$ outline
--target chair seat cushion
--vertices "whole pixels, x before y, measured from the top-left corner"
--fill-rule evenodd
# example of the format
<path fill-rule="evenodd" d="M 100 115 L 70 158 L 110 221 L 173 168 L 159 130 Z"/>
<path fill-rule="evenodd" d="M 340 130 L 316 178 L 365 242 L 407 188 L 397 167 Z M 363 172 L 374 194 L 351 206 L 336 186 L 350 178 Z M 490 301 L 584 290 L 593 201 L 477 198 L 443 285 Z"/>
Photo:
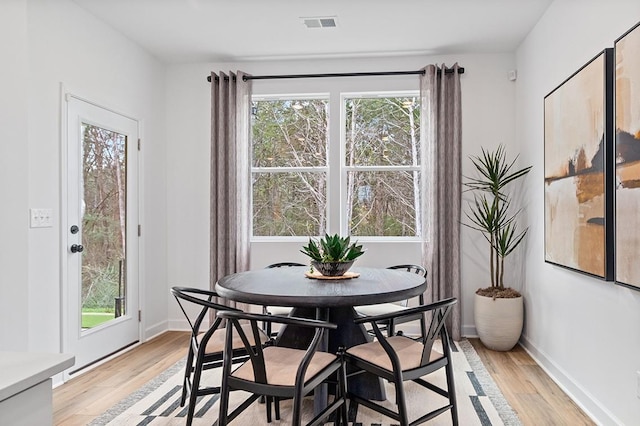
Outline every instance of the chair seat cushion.
<path fill-rule="evenodd" d="M 272 315 L 288 316 L 291 312 L 293 308 L 291 307 L 271 306 L 267 306 L 266 309 L 267 312 Z"/>
<path fill-rule="evenodd" d="M 266 384 L 284 386 L 295 386 L 295 379 L 298 368 L 305 354 L 305 350 L 294 349 L 274 346 L 270 346 L 263 349 L 267 382 Z M 305 376 L 305 382 L 312 378 L 327 366 L 336 360 L 336 355 L 324 352 L 316 352 L 313 357 L 307 369 Z M 249 381 L 255 381 L 251 360 L 244 363 L 232 373 L 234 377 Z"/>
<path fill-rule="evenodd" d="M 221 353 L 224 348 L 226 334 L 226 330 L 224 328 L 220 328 L 213 333 L 206 346 L 206 353 L 208 354 Z M 245 347 L 238 333 L 234 332 L 233 334 L 232 349 L 241 349 Z M 243 324 L 241 327 L 252 345 L 256 344 L 253 338 L 253 333 L 250 324 Z M 260 344 L 263 344 L 268 341 L 268 337 L 264 331 L 258 328 L 260 339 Z M 200 333 L 197 338 L 198 344 L 200 344 L 205 333 Z"/>
<path fill-rule="evenodd" d="M 407 337 L 401 336 L 394 336 L 387 339 L 386 340 L 394 350 L 398 357 L 402 371 L 409 370 L 420 366 L 421 359 L 424 346 L 421 342 L 417 342 Z M 392 365 L 388 355 L 378 341 L 374 341 L 349 348 L 346 352 L 349 354 L 392 372 Z M 430 362 L 443 357 L 442 353 L 432 350 L 430 354 L 429 361 Z"/>
<path fill-rule="evenodd" d="M 361 315 L 366 316 L 371 316 L 399 312 L 407 308 L 403 306 L 391 303 L 380 303 L 382 304 L 367 305 L 359 306 L 355 307 L 356 312 Z"/>

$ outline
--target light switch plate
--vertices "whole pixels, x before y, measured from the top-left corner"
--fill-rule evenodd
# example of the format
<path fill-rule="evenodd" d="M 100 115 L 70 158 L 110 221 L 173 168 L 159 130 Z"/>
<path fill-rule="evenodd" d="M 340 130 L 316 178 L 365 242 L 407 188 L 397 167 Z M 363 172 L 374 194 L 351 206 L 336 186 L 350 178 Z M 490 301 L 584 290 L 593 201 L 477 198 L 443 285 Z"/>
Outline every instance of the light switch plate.
<path fill-rule="evenodd" d="M 52 209 L 48 208 L 30 208 L 30 227 L 32 228 L 53 227 Z"/>
<path fill-rule="evenodd" d="M 637 371 L 637 396 L 640 400 L 640 371 Z"/>

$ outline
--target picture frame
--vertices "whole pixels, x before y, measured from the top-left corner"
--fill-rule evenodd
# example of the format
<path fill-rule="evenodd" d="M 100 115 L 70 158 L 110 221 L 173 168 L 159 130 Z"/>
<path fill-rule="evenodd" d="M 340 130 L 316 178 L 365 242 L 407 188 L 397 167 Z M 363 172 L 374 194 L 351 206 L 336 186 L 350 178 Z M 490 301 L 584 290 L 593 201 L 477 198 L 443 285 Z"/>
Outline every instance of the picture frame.
<path fill-rule="evenodd" d="M 544 97 L 544 142 L 545 262 L 557 265 L 609 281 L 614 280 L 614 176 L 613 117 L 613 48 L 607 48 L 599 53 Z"/>
<path fill-rule="evenodd" d="M 615 257 L 615 282 L 640 291 L 640 264 L 637 259 L 640 252 L 640 101 L 640 21 L 614 42 L 615 74 L 615 218 L 616 222 Z"/>

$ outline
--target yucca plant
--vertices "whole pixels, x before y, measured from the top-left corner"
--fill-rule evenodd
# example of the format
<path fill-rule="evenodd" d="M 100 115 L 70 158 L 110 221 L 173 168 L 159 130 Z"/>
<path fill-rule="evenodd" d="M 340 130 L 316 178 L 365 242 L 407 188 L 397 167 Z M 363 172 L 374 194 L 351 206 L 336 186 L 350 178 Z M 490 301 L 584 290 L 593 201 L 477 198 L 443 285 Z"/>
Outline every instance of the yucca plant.
<path fill-rule="evenodd" d="M 351 243 L 350 237 L 341 237 L 337 234 L 331 236 L 325 233 L 325 237 L 321 238 L 318 242 L 310 237 L 308 246 L 303 246 L 301 252 L 309 257 L 313 260 L 319 262 L 351 262 L 363 254 L 362 245 L 358 245 L 357 242 Z"/>
<path fill-rule="evenodd" d="M 504 260 L 523 240 L 526 235 L 528 228 L 518 232 L 516 220 L 521 210 L 512 211 L 510 198 L 504 189 L 507 185 L 523 177 L 531 170 L 532 166 L 513 171 L 514 165 L 518 157 L 509 163 L 504 147 L 500 144 L 495 151 L 488 151 L 483 148 L 481 156 L 474 156 L 470 158 L 479 176 L 475 178 L 470 178 L 463 184 L 470 190 L 474 191 L 474 201 L 469 203 L 469 211 L 464 213 L 470 222 L 463 224 L 472 229 L 480 231 L 489 243 L 490 249 L 490 260 L 491 288 L 504 290 Z"/>

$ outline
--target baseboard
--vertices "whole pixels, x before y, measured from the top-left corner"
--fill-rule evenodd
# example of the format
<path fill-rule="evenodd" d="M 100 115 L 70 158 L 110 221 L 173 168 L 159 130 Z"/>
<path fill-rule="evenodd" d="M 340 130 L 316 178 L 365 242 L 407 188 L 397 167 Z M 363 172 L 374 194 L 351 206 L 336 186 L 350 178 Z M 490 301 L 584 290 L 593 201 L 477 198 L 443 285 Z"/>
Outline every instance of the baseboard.
<path fill-rule="evenodd" d="M 163 333 L 168 330 L 168 321 L 162 321 L 146 328 L 143 332 L 143 336 L 141 336 L 141 342 L 145 342 Z"/>
<path fill-rule="evenodd" d="M 475 325 L 463 325 L 462 328 L 462 336 L 468 338 L 476 338 L 478 337 Z"/>
<path fill-rule="evenodd" d="M 180 319 L 178 320 L 168 320 L 168 331 L 191 331 L 191 327 L 186 319 Z M 209 327 L 207 319 L 205 318 L 201 326 L 201 330 L 205 330 Z"/>
<path fill-rule="evenodd" d="M 597 424 L 622 424 L 622 422 L 618 419 L 608 410 L 592 395 L 573 380 L 571 376 L 534 345 L 523 335 L 519 343 L 532 358 L 559 387 Z"/>

